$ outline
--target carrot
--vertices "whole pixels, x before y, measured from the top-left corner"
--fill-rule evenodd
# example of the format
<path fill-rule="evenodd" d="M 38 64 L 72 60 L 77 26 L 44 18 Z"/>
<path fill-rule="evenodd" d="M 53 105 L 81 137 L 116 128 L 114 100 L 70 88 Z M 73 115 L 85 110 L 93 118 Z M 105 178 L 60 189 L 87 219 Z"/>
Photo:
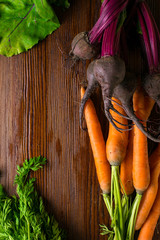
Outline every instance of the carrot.
<path fill-rule="evenodd" d="M 152 110 L 155 103 L 155 101 L 147 95 L 146 94 L 142 89 L 142 88 L 138 87 L 133 96 L 133 104 L 135 113 L 138 118 L 139 116 L 139 119 L 146 121 L 150 115 Z"/>
<path fill-rule="evenodd" d="M 134 130 L 133 149 L 133 167 L 132 171 L 133 175 L 133 183 L 137 193 L 142 194 L 147 188 L 149 184 L 150 180 L 150 174 L 148 158 L 148 152 L 147 137 L 135 126 L 134 125 Z"/>
<path fill-rule="evenodd" d="M 120 173 L 120 177 L 122 185 L 122 186 L 121 190 L 124 195 L 124 189 L 127 196 L 131 195 L 134 191 L 133 180 L 132 173 L 133 155 L 133 139 L 134 133 L 132 129 L 129 134 L 129 138 L 126 156 L 124 159 L 121 164 Z"/>
<path fill-rule="evenodd" d="M 157 222 L 160 215 L 160 177 L 159 179 L 159 185 L 157 195 L 155 201 L 151 210 L 147 218 L 147 219 L 143 225 L 140 231 L 139 235 L 138 240 L 152 240 L 152 239 Z"/>
<path fill-rule="evenodd" d="M 110 165 L 115 166 L 119 166 L 125 157 L 128 143 L 128 131 L 125 131 L 121 132 L 117 131 L 111 123 L 109 123 L 109 132 L 107 141 L 106 146 L 106 150 L 107 158 L 110 163 Z M 111 110 L 112 111 L 110 111 L 113 118 L 114 119 L 122 124 L 117 123 L 116 125 L 120 128 L 126 130 L 128 129 L 128 120 L 118 115 L 118 114 Z M 111 99 L 115 101 L 118 103 L 117 105 L 115 102 L 112 102 L 114 108 L 121 113 L 121 114 L 126 115 L 122 107 L 118 105 L 119 103 L 121 106 L 121 102 L 118 99 L 114 98 Z M 123 124 L 125 125 L 120 125 Z"/>
<path fill-rule="evenodd" d="M 124 238 L 124 220 L 122 206 L 120 191 L 119 176 L 119 167 L 121 163 L 125 157 L 128 143 L 128 131 L 125 131 L 126 130 L 128 130 L 128 121 L 127 119 L 120 116 L 112 110 L 110 112 L 114 121 L 115 121 L 118 128 L 125 130 L 121 132 L 119 132 L 110 122 L 109 125 L 109 129 L 108 138 L 106 144 L 106 150 L 107 158 L 109 162 L 112 167 L 111 170 L 112 170 L 111 177 L 111 207 L 112 215 L 114 215 L 113 210 L 113 194 L 114 196 L 114 201 L 116 206 L 118 206 L 118 209 L 116 214 L 119 216 L 118 219 L 117 225 L 119 226 L 119 232 L 122 239 Z M 121 106 L 121 102 L 117 99 L 112 97 L 112 103 L 114 108 L 123 115 L 127 115 L 126 114 Z M 118 233 L 116 227 L 115 230 L 115 238 L 118 239 Z"/>
<path fill-rule="evenodd" d="M 106 156 L 105 146 L 105 142 L 103 136 L 100 124 L 93 104 L 91 100 L 89 99 L 86 104 L 84 108 L 85 119 L 87 124 L 88 132 L 93 153 L 96 169 L 98 180 L 103 193 L 110 193 L 111 187 L 111 172 L 109 163 Z M 81 88 L 81 98 L 82 98 L 85 92 L 85 88 Z"/>
<path fill-rule="evenodd" d="M 127 232 L 127 239 L 133 240 L 134 236 L 136 220 L 140 203 L 144 192 L 147 188 L 150 182 L 150 173 L 148 157 L 148 147 L 147 138 L 135 124 L 133 127 L 134 134 L 133 141 L 133 169 L 132 167 L 133 183 L 134 187 L 136 190 L 136 196 L 132 205 L 130 218 L 129 220 Z M 139 119 L 143 120 L 143 125 L 146 126 L 146 121 L 148 118 L 150 114 L 153 107 L 154 103 L 148 96 L 147 97 L 142 89 L 143 88 L 138 88 L 135 92 L 133 96 L 133 107 L 136 115 Z"/>
<path fill-rule="evenodd" d="M 159 144 L 155 151 L 152 154 L 149 160 L 150 164 L 151 174 L 151 180 L 149 186 L 143 195 L 141 203 L 139 209 L 136 222 L 135 229 L 138 230 L 141 228 L 147 217 L 152 207 L 156 197 L 158 189 L 158 180 L 160 173 L 160 144 Z"/>
<path fill-rule="evenodd" d="M 148 150 L 147 137 L 135 126 L 134 125 L 134 129 L 133 150 L 133 183 L 136 190 L 139 194 L 142 194 L 147 188 L 149 184 L 150 180 L 150 174 L 148 158 Z M 145 94 L 141 88 L 140 88 L 135 91 L 135 92 L 133 96 L 133 104 L 135 113 L 138 117 L 144 121 L 142 125 L 146 126 L 146 122 L 145 122 L 148 118 L 154 105 L 154 101 L 149 97 L 145 95 Z"/>

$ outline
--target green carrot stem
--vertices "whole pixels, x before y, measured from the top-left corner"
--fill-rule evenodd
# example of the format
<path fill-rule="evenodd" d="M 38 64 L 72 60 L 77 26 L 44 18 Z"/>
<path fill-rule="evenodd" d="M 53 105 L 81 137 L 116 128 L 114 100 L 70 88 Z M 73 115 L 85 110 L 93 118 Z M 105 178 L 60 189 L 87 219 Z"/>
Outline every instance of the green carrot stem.
<path fill-rule="evenodd" d="M 111 222 L 113 220 L 112 209 L 111 210 L 110 196 L 108 194 L 104 193 L 103 196 L 104 201 L 106 206 L 111 218 Z M 113 228 L 115 236 L 114 235 L 114 240 L 122 240 L 120 235 L 119 230 L 117 226 L 114 226 Z"/>
<path fill-rule="evenodd" d="M 135 227 L 136 220 L 139 207 L 142 197 L 142 195 L 137 193 L 131 208 L 130 218 L 129 219 L 127 233 L 126 240 L 132 240 L 134 239 Z"/>
<path fill-rule="evenodd" d="M 28 220 L 29 219 L 26 219 L 27 223 L 28 231 L 28 240 L 30 240 L 30 224 Z"/>
<path fill-rule="evenodd" d="M 116 225 L 114 228 L 115 235 L 114 238 L 114 240 L 123 240 L 120 233 L 119 229 Z"/>
<path fill-rule="evenodd" d="M 111 170 L 111 213 L 112 217 L 114 213 L 113 204 L 113 198 L 114 184 L 114 180 L 113 173 Z"/>
<path fill-rule="evenodd" d="M 129 197 L 127 195 L 123 195 L 122 198 L 122 206 L 124 219 L 124 223 L 127 219 L 129 210 Z"/>
<path fill-rule="evenodd" d="M 112 166 L 112 171 L 114 178 L 114 194 L 115 204 L 117 204 L 117 211 L 119 224 L 119 228 L 121 236 L 122 240 L 124 236 L 124 224 L 123 213 L 122 208 L 121 195 L 120 191 L 119 174 L 119 166 Z"/>
<path fill-rule="evenodd" d="M 108 211 L 111 218 L 111 221 L 113 217 L 112 212 L 110 200 L 110 196 L 108 194 L 104 193 L 103 194 L 103 198 Z"/>
<path fill-rule="evenodd" d="M 119 174 L 119 166 L 112 166 L 111 169 L 112 170 L 111 175 L 111 210 L 112 222 L 112 226 L 114 230 L 115 236 L 115 240 L 122 240 L 124 235 L 124 223 L 122 210 L 121 195 L 120 191 Z M 115 206 L 113 209 L 113 201 L 114 199 Z"/>

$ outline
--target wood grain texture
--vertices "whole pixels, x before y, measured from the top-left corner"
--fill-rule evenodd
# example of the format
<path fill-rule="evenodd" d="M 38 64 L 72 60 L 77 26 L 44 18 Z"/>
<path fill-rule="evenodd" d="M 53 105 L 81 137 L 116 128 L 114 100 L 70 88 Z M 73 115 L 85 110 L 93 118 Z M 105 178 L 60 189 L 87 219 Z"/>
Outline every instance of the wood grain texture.
<path fill-rule="evenodd" d="M 86 69 L 89 62 L 81 62 L 71 67 L 72 63 L 68 59 L 68 53 L 70 49 L 70 45 L 73 38 L 78 32 L 90 29 L 98 18 L 100 5 L 100 0 L 72 0 L 70 9 L 60 13 L 61 27 L 55 32 L 49 36 L 28 52 L 9 58 L 0 56 L 0 64 L 1 68 L 0 75 L 0 102 L 1 106 L 0 111 L 0 170 L 1 176 L 0 181 L 5 187 L 9 194 L 15 193 L 13 182 L 16 171 L 16 165 L 21 163 L 26 159 L 40 154 L 48 158 L 48 163 L 43 169 L 35 174 L 37 181 L 37 188 L 39 192 L 45 200 L 46 208 L 55 215 L 56 218 L 67 231 L 68 235 L 68 240 L 104 240 L 108 238 L 100 236 L 99 225 L 107 222 L 108 218 L 97 180 L 91 149 L 87 132 L 80 131 L 79 124 L 80 84 L 86 77 Z M 138 52 L 131 52 L 129 56 L 129 60 L 130 69 L 139 73 L 140 67 L 143 67 L 143 62 Z M 94 100 L 101 123 L 105 139 L 107 135 L 108 124 L 104 116 L 102 109 L 97 102 L 101 100 L 101 94 L 98 92 Z M 147 0 L 160 28 L 160 2 L 157 0 Z M 158 239 L 157 232 L 154 239 Z"/>

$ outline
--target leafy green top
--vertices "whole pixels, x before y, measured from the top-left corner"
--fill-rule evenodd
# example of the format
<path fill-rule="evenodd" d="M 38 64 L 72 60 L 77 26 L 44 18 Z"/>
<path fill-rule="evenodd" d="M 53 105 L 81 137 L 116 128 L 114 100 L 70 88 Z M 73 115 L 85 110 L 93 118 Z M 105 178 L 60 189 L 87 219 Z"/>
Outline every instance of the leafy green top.
<path fill-rule="evenodd" d="M 54 217 L 55 216 L 49 216 L 45 210 L 42 198 L 38 196 L 37 192 L 34 190 L 34 186 L 35 178 L 29 178 L 29 171 L 36 171 L 42 167 L 46 163 L 46 159 L 40 156 L 30 159 L 29 161 L 25 160 L 22 167 L 17 166 L 17 174 L 15 178 L 15 184 L 17 185 L 17 189 L 18 199 L 16 196 L 8 197 L 4 191 L 2 185 L 0 185 L 0 239 L 7 240 L 48 240 L 46 239 L 55 240 L 60 240 L 64 239 L 64 233 L 58 226 L 58 224 Z"/>
<path fill-rule="evenodd" d="M 43 39 L 49 34 L 56 30 L 60 25 L 59 21 L 53 9 L 49 4 L 47 0 L 6 0 L 4 1 L 0 1 L 0 54 L 4 55 L 9 57 L 20 53 L 26 51 L 34 46 L 38 41 Z M 58 4 L 56 3 L 59 2 L 59 6 L 64 7 L 69 7 L 68 0 L 63 0 L 59 1 L 55 0 L 50 0 L 50 3 Z"/>

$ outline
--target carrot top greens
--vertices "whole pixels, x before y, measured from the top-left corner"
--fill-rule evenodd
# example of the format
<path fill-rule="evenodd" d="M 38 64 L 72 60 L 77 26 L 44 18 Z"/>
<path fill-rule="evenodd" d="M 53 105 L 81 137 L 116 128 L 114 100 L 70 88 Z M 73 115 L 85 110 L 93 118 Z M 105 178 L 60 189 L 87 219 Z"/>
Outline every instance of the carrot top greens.
<path fill-rule="evenodd" d="M 17 169 L 17 174 L 14 182 L 17 186 L 17 193 L 18 197 L 14 196 L 8 196 L 3 189 L 2 185 L 0 185 L 0 239 L 7 240 L 43 240 L 49 239 L 56 240 L 60 240 L 64 239 L 64 232 L 59 227 L 57 222 L 53 216 L 49 216 L 45 209 L 42 198 L 38 196 L 37 192 L 34 189 L 35 178 L 30 178 L 29 175 L 30 171 L 36 171 L 42 167 L 46 163 L 46 159 L 40 156 L 38 157 L 34 157 L 29 160 L 25 160 L 22 167 L 18 166 Z"/>

